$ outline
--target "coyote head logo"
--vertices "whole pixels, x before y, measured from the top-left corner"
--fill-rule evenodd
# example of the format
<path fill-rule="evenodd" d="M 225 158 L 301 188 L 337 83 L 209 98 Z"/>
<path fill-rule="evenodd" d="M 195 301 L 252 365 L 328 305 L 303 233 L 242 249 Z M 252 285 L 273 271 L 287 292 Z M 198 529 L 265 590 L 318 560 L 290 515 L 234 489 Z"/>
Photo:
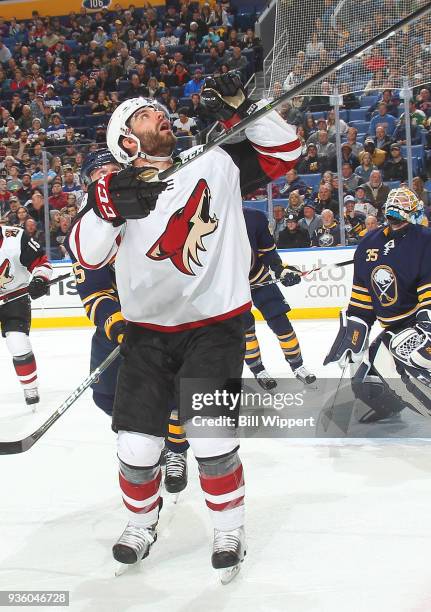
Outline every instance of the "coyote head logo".
<path fill-rule="evenodd" d="M 165 230 L 156 242 L 147 252 L 147 256 L 154 260 L 164 260 L 169 258 L 178 270 L 187 275 L 195 275 L 191 265 L 192 262 L 198 266 L 202 265 L 199 260 L 199 251 L 206 251 L 201 239 L 217 230 L 218 220 L 215 215 L 211 217 L 210 212 L 211 194 L 207 183 L 204 179 L 200 179 L 194 189 L 185 206 L 176 211 L 170 218 Z"/>
<path fill-rule="evenodd" d="M 13 281 L 14 277 L 10 275 L 10 271 L 11 265 L 9 259 L 5 259 L 0 265 L 0 289 L 2 289 L 9 283 Z"/>

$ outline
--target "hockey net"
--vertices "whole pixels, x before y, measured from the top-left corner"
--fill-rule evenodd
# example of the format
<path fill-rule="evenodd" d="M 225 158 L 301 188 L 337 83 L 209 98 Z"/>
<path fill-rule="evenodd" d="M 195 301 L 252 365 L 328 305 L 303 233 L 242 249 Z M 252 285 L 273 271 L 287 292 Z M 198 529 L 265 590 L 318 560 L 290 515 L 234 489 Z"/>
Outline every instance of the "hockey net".
<path fill-rule="evenodd" d="M 277 6 L 273 53 L 265 62 L 264 67 L 266 93 L 269 97 L 276 98 L 325 68 L 346 54 L 382 32 L 419 8 L 431 4 L 428 0 L 316 0 L 307 3 L 302 0 L 279 0 Z M 362 95 L 372 94 L 385 89 L 400 89 L 408 78 L 409 88 L 431 83 L 431 12 L 381 42 L 308 88 L 302 95 L 328 97 L 337 89 L 339 94 L 358 93 Z"/>

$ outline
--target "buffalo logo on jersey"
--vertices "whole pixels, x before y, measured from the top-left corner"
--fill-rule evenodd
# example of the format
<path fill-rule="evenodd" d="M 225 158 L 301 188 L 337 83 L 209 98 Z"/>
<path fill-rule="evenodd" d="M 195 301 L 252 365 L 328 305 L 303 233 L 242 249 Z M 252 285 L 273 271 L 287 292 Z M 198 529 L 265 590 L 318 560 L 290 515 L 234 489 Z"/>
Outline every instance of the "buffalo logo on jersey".
<path fill-rule="evenodd" d="M 395 275 L 392 269 L 388 266 L 382 266 L 384 265 L 374 268 L 371 274 L 371 280 L 374 291 L 382 306 L 385 307 L 391 306 L 397 302 L 398 296 L 397 283 Z"/>
<path fill-rule="evenodd" d="M 9 259 L 5 259 L 1 265 L 0 263 L 0 289 L 4 289 L 5 285 L 13 281 L 14 277 L 10 275 L 10 271 L 11 265 Z"/>
<path fill-rule="evenodd" d="M 210 212 L 211 195 L 208 185 L 204 179 L 200 179 L 194 189 L 185 206 L 176 211 L 170 218 L 164 232 L 152 247 L 147 252 L 148 257 L 157 261 L 164 260 L 169 258 L 178 270 L 187 275 L 195 275 L 191 265 L 192 261 L 198 266 L 202 266 L 199 260 L 198 251 L 206 251 L 202 241 L 203 237 L 213 233 L 217 229 L 218 221 L 215 215 L 211 217 Z"/>

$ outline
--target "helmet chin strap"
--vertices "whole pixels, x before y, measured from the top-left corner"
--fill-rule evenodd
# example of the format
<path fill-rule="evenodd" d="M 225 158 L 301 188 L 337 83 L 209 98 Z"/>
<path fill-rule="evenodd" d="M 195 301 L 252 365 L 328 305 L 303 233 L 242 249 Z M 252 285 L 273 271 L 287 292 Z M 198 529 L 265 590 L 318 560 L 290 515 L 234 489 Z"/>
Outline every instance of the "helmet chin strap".
<path fill-rule="evenodd" d="M 153 156 L 146 153 L 141 150 L 141 144 L 138 138 L 133 134 L 129 134 L 128 138 L 132 138 L 136 142 L 138 149 L 137 153 L 132 157 L 130 159 L 131 162 L 138 158 L 144 159 L 150 162 L 166 162 L 172 160 L 172 155 L 166 156 Z"/>
<path fill-rule="evenodd" d="M 170 161 L 172 158 L 172 156 L 164 156 L 166 157 L 158 156 L 152 156 L 140 151 L 137 157 L 147 160 L 151 162 L 156 162 L 160 161 L 161 162 Z"/>

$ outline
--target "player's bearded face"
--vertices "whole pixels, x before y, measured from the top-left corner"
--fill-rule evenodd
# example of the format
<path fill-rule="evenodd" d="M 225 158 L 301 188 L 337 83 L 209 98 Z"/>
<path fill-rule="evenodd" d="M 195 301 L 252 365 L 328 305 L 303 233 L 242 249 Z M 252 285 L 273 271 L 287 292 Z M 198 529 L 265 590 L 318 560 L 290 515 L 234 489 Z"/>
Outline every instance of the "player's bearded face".
<path fill-rule="evenodd" d="M 135 135 L 139 138 L 142 150 L 149 155 L 158 156 L 170 156 L 175 148 L 176 138 L 172 132 L 170 123 L 163 112 L 154 110 L 150 108 L 145 108 L 136 112 L 131 121 L 131 127 Z"/>

